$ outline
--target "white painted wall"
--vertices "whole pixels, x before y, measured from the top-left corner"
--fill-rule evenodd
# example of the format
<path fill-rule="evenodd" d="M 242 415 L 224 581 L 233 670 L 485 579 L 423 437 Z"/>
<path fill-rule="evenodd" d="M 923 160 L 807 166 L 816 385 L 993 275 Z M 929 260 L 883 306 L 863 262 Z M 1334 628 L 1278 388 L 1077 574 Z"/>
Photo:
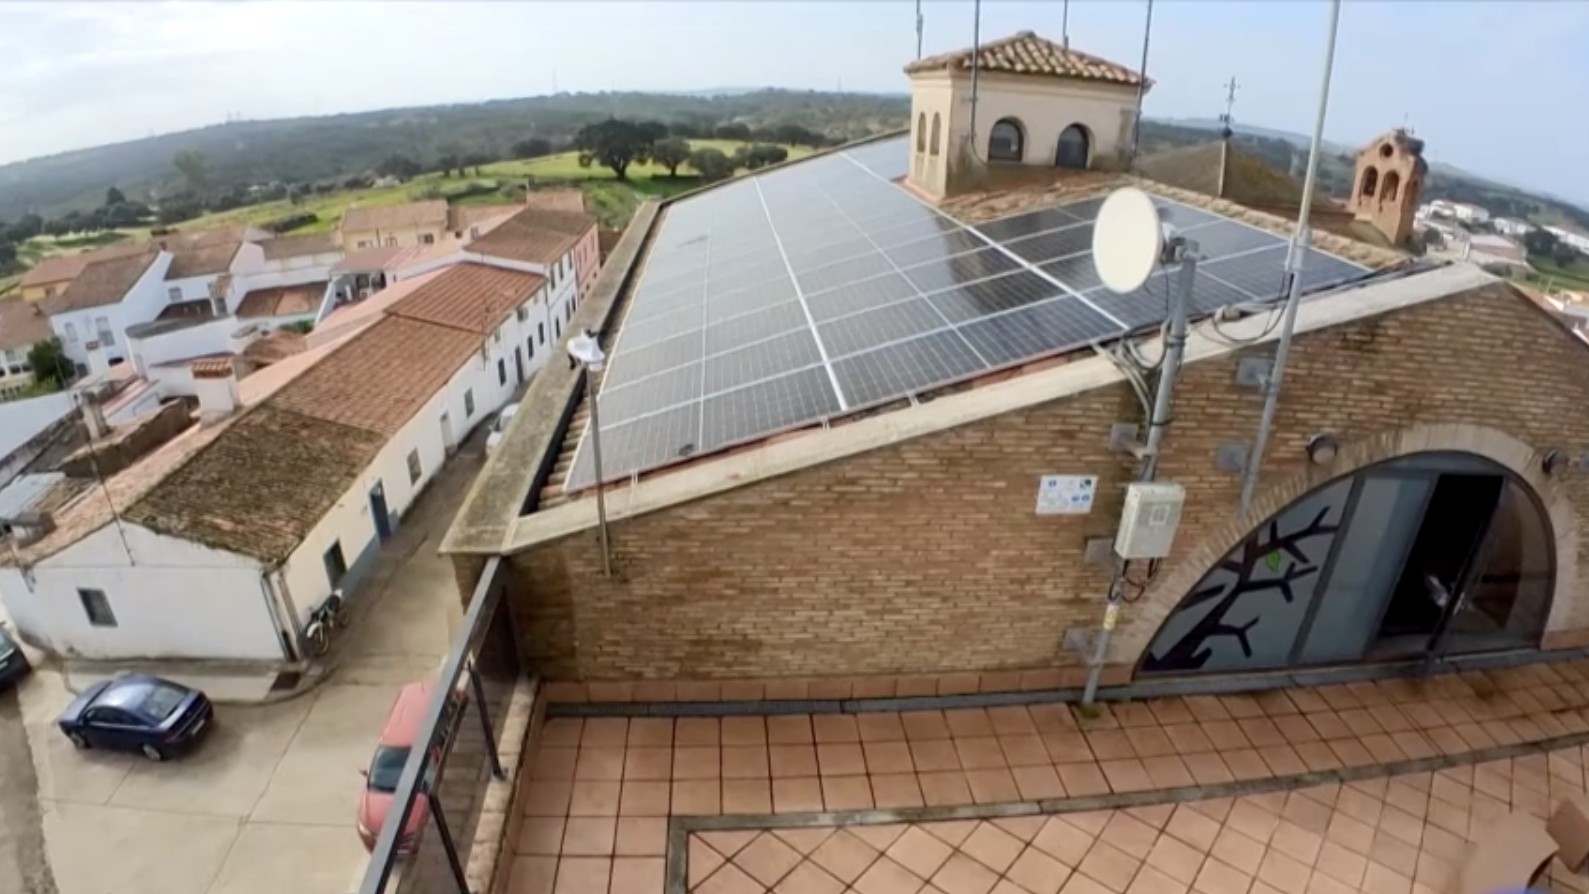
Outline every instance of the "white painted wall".
<path fill-rule="evenodd" d="M 124 359 L 128 357 L 125 332 L 127 326 L 155 319 L 167 303 L 163 279 L 173 257 L 167 252 L 161 252 L 119 303 L 50 315 L 50 322 L 53 330 L 61 340 L 65 354 L 76 363 L 87 365 L 87 343 L 97 338 L 96 319 L 105 317 L 114 338 L 114 344 L 106 346 L 107 358 Z"/>
<path fill-rule="evenodd" d="M 229 350 L 230 337 L 241 325 L 235 318 L 221 317 L 202 323 L 163 333 L 139 338 L 131 336 L 128 340 L 129 352 L 134 356 L 137 369 L 147 375 L 146 367 Z"/>
<path fill-rule="evenodd" d="M 53 652 L 95 659 L 193 658 L 276 660 L 283 655 L 275 621 L 268 606 L 260 564 L 255 560 L 161 535 L 134 524 L 109 525 L 26 571 L 0 567 L 0 597 L 20 632 Z M 77 591 L 80 587 L 103 590 L 115 615 L 116 626 L 97 627 L 90 623 Z"/>
<path fill-rule="evenodd" d="M 1025 134 L 1023 165 L 1054 166 L 1060 132 L 1070 124 L 1081 124 L 1091 135 L 1090 166 L 1110 167 L 1122 146 L 1120 138 L 1123 123 L 1135 110 L 1135 88 L 1041 78 L 1033 79 L 1005 76 L 987 76 L 979 83 L 975 141 L 976 155 L 985 160 L 992 126 L 1004 117 L 1019 119 Z M 969 110 L 971 94 L 969 76 L 954 79 L 954 104 Z M 969 133 L 970 114 L 956 114 L 954 131 L 958 139 Z"/>

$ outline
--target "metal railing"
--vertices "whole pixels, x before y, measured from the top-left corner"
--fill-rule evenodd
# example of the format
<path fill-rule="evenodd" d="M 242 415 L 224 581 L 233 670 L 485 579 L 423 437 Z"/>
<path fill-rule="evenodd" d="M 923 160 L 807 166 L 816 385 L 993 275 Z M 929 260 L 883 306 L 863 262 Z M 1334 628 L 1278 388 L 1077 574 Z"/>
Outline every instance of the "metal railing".
<path fill-rule="evenodd" d="M 404 766 L 357 894 L 391 894 L 406 890 L 469 893 L 464 869 L 470 855 L 460 850 L 459 841 L 471 842 L 485 785 L 504 778 L 493 717 L 502 718 L 515 685 L 523 675 L 504 592 L 506 579 L 499 557 L 488 559 L 464 616 L 463 623 L 445 661 L 418 736 Z M 416 809 L 429 814 L 404 853 L 404 834 Z M 456 693 L 464 698 L 463 711 L 448 708 Z M 394 889 L 394 876 L 403 881 Z"/>

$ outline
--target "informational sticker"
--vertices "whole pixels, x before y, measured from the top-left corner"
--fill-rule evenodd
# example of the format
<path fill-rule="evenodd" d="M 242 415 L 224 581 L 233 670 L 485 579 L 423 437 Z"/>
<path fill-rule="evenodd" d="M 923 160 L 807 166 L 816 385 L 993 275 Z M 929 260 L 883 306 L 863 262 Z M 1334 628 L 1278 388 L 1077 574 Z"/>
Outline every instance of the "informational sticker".
<path fill-rule="evenodd" d="M 1045 475 L 1040 478 L 1036 504 L 1036 515 L 1069 515 L 1090 513 L 1093 506 L 1097 477 L 1088 475 Z"/>

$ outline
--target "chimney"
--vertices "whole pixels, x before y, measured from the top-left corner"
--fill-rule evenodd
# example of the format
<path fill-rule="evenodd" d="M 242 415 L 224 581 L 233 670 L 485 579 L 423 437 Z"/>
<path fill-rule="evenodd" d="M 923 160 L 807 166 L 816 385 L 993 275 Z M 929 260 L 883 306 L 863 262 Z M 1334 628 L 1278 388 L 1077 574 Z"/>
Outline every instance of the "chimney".
<path fill-rule="evenodd" d="M 91 389 L 85 389 L 79 393 L 81 413 L 91 442 L 99 440 L 108 434 L 109 427 L 104 416 L 100 395 Z"/>
<path fill-rule="evenodd" d="M 88 358 L 89 375 L 98 375 L 107 372 L 110 366 L 108 356 L 102 343 L 98 339 L 87 342 L 86 346 Z"/>
<path fill-rule="evenodd" d="M 210 425 L 225 419 L 235 411 L 239 403 L 238 380 L 233 360 L 229 358 L 211 358 L 193 361 L 190 365 L 199 404 L 201 425 Z"/>
<path fill-rule="evenodd" d="M 256 323 L 249 323 L 234 331 L 229 338 L 228 348 L 233 354 L 241 355 L 248 346 L 262 337 L 264 333 L 262 327 Z"/>

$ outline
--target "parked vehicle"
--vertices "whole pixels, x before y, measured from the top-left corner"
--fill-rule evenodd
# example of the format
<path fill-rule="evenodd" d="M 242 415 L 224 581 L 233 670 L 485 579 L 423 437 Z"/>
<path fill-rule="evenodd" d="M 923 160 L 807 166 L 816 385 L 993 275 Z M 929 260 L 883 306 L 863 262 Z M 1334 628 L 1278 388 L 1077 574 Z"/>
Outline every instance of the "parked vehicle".
<path fill-rule="evenodd" d="M 177 683 L 146 675 L 125 675 L 93 685 L 72 701 L 57 720 L 61 729 L 77 749 L 99 748 L 140 752 L 150 760 L 160 761 L 188 750 L 213 723 L 213 707 L 204 693 Z"/>
<path fill-rule="evenodd" d="M 422 732 L 421 726 L 436 686 L 432 680 L 405 685 L 397 695 L 369 765 L 363 772 L 366 778 L 365 789 L 361 796 L 357 816 L 357 831 L 367 851 L 372 849 L 394 801 L 394 795 L 405 764 Z M 399 840 L 399 854 L 412 853 L 429 817 L 429 802 L 422 797 L 415 802 Z M 450 732 L 453 722 L 463 705 L 463 696 L 455 692 L 442 719 L 441 728 Z M 439 760 L 441 756 L 439 745 L 434 757 Z"/>
<path fill-rule="evenodd" d="M 31 664 L 16 641 L 2 624 L 0 627 L 0 687 L 14 684 L 31 671 Z"/>
<path fill-rule="evenodd" d="M 507 429 L 518 409 L 519 404 L 510 404 L 499 412 L 491 423 L 485 446 L 488 454 L 494 451 L 505 435 Z"/>

